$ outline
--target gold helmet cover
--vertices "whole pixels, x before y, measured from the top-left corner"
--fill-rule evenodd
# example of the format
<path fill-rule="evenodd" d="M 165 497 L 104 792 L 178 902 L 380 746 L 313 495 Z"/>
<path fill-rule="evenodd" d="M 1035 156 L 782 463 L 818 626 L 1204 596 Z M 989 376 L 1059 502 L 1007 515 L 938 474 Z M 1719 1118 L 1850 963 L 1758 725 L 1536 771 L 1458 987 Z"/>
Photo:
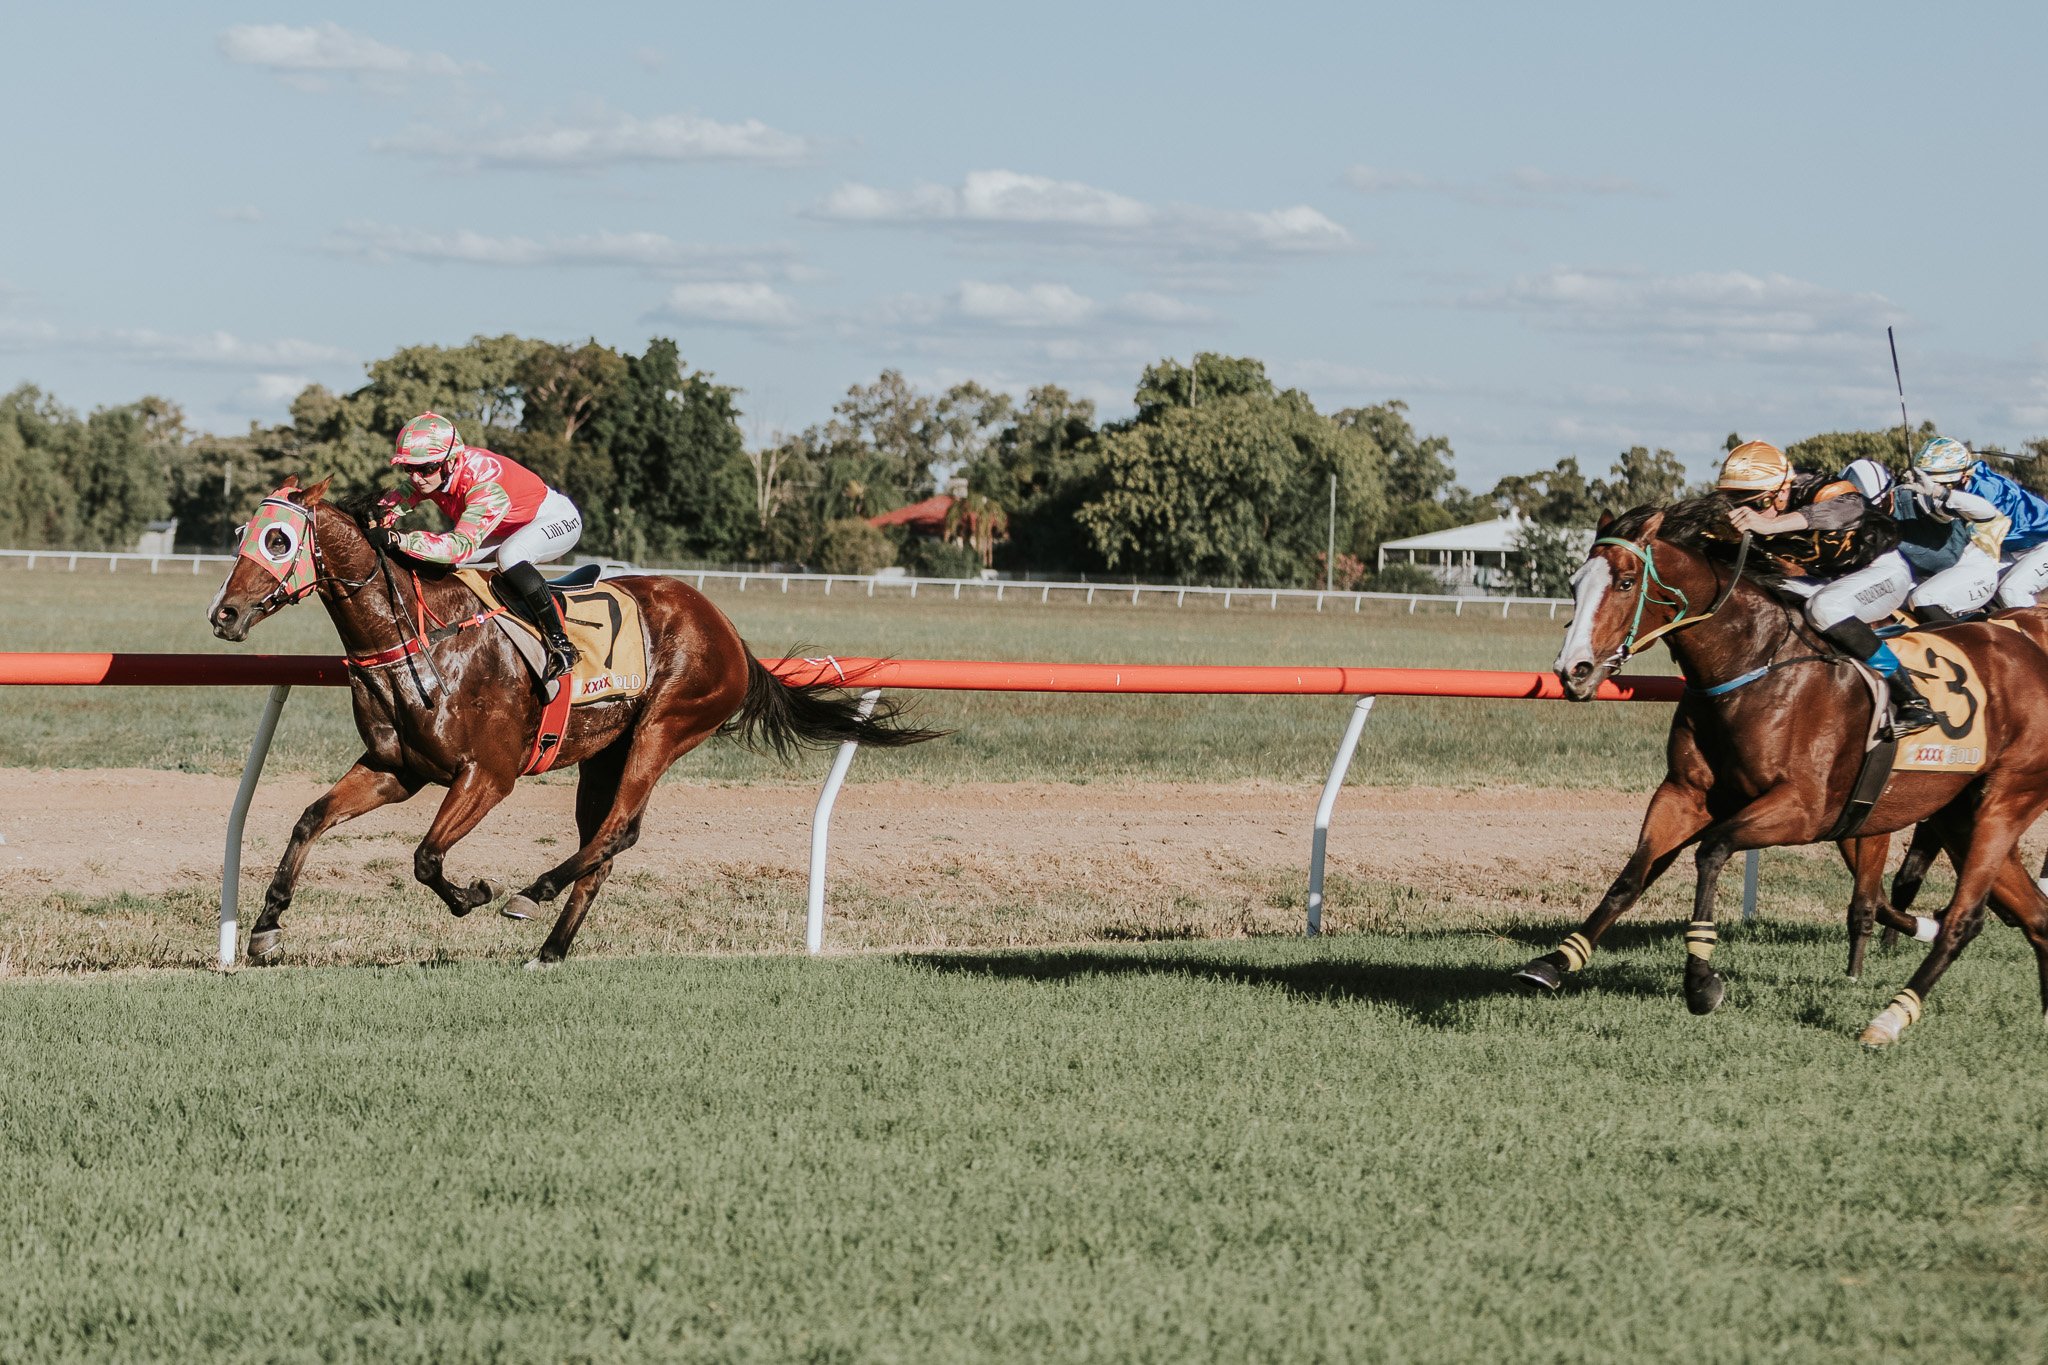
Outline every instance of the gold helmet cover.
<path fill-rule="evenodd" d="M 1736 492 L 1773 492 L 1789 483 L 1793 474 L 1789 461 L 1781 449 L 1762 441 L 1749 441 L 1738 446 L 1726 456 L 1716 484 L 1718 489 Z"/>

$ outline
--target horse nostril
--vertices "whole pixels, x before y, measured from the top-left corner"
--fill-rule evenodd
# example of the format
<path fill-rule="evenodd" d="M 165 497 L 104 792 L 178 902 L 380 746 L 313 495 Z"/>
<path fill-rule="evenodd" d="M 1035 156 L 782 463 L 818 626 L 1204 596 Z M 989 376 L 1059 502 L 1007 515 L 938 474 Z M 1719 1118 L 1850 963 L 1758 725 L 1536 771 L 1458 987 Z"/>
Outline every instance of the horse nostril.
<path fill-rule="evenodd" d="M 1594 666 L 1591 661 L 1581 661 L 1571 666 L 1570 675 L 1574 680 L 1582 680 L 1591 674 Z"/>

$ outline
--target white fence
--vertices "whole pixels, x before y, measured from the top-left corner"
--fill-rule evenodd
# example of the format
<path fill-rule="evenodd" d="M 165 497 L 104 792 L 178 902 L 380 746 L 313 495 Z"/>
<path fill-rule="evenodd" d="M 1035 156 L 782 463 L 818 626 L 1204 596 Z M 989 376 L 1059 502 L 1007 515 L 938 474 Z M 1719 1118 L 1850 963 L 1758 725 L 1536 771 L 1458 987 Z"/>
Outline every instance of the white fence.
<path fill-rule="evenodd" d="M 1516 606 L 1556 617 L 1559 608 L 1571 606 L 1570 599 L 1531 597 L 1485 597 L 1276 588 L 1227 588 L 1175 585 L 1059 582 L 994 579 L 939 579 L 892 575 L 838 575 L 797 572 L 652 568 L 607 565 L 607 577 L 616 572 L 655 574 L 693 581 L 700 590 L 713 585 L 788 593 L 792 583 L 830 595 L 836 590 L 868 596 L 1033 602 L 1053 601 L 1136 605 L 1170 599 L 1177 608 L 1192 602 L 1230 608 L 1240 605 L 1277 611 L 1283 605 L 1340 611 L 1347 605 L 1357 614 L 1367 602 L 1404 605 L 1413 614 L 1421 603 L 1449 607 L 1460 617 L 1469 605 L 1477 615 L 1494 614 L 1505 619 Z M 202 573 L 205 565 L 225 567 L 234 561 L 230 555 L 0 550 L 0 562 L 21 568 L 95 572 Z"/>

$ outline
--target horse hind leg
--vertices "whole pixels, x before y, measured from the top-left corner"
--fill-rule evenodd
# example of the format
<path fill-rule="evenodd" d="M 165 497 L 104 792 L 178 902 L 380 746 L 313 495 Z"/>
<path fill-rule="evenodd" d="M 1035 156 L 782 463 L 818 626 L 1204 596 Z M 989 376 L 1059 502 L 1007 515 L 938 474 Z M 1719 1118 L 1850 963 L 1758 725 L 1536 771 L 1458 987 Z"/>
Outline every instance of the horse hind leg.
<path fill-rule="evenodd" d="M 324 794 L 305 809 L 294 828 L 268 890 L 262 911 L 251 930 L 247 951 L 248 960 L 254 965 L 268 965 L 282 956 L 280 918 L 289 907 L 312 842 L 340 824 L 388 804 L 407 800 L 419 787 L 394 773 L 370 767 L 366 753 Z"/>
<path fill-rule="evenodd" d="M 465 888 L 452 883 L 444 874 L 446 852 L 475 828 L 512 790 L 517 774 L 490 771 L 476 763 L 460 772 L 451 785 L 428 831 L 415 851 L 415 878 L 439 895 L 457 918 L 496 898 L 503 889 L 498 884 L 481 878 Z"/>
<path fill-rule="evenodd" d="M 1942 840 L 1937 822 L 1931 818 L 1916 826 L 1906 854 L 1893 880 L 1889 903 L 1901 918 L 1910 920 L 1917 940 L 1925 942 L 1931 941 L 1939 923 L 1924 916 L 1911 915 L 1910 910 L 1934 861 L 1942 851 Z M 1905 927 L 1901 922 L 1887 922 L 1880 946 L 1888 951 L 1894 945 Z"/>

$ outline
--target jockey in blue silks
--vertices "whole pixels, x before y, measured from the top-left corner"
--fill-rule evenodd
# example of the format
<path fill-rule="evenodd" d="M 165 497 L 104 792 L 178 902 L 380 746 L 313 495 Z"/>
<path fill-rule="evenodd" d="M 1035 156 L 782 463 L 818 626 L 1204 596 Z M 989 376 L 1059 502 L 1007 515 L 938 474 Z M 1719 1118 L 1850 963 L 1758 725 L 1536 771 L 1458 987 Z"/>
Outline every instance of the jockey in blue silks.
<path fill-rule="evenodd" d="M 1999 555 L 2005 568 L 1997 598 L 2000 607 L 2033 607 L 2042 592 L 2048 589 L 2048 501 L 1973 456 L 1960 442 L 1938 436 L 1928 441 L 1914 457 L 1914 477 L 1939 486 L 1951 486 L 1984 498 L 2009 520 Z"/>

